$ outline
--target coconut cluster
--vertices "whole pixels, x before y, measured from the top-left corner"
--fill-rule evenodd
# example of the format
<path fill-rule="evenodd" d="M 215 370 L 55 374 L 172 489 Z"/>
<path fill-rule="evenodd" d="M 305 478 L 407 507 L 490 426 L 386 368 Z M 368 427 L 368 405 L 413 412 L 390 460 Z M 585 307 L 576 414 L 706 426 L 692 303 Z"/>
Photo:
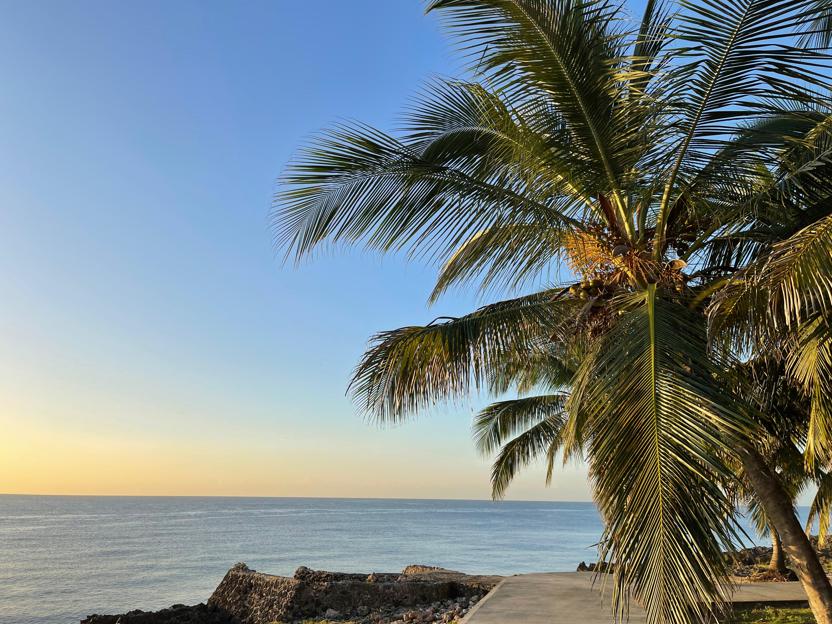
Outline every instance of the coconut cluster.
<path fill-rule="evenodd" d="M 601 278 L 594 278 L 589 280 L 585 280 L 579 283 L 572 285 L 568 290 L 575 296 L 583 300 L 587 300 L 613 294 L 618 288 L 618 284 L 614 282 L 605 283 Z"/>

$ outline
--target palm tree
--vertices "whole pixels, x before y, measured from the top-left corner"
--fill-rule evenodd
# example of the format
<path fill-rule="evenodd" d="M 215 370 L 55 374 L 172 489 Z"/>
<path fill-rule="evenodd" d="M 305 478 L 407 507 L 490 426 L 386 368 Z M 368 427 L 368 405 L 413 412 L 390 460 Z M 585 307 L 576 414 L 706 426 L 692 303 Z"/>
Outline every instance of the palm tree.
<path fill-rule="evenodd" d="M 806 447 L 807 427 L 810 421 L 810 402 L 808 397 L 786 373 L 782 359 L 764 353 L 738 367 L 744 380 L 752 390 L 748 399 L 756 402 L 760 414 L 764 415 L 759 424 L 763 434 L 758 442 L 758 447 L 772 471 L 776 473 L 781 486 L 795 506 L 798 497 L 807 487 L 821 483 L 825 475 L 818 466 L 810 470 L 800 449 Z M 787 580 L 788 570 L 780 536 L 755 493 L 742 468 L 737 466 L 738 478 L 736 482 L 738 497 L 749 511 L 758 536 L 771 538 L 772 554 L 767 571 L 762 574 L 774 580 Z"/>
<path fill-rule="evenodd" d="M 548 393 L 495 408 L 494 422 L 513 410 L 528 420 L 531 445 L 588 461 L 595 502 L 606 526 L 601 555 L 616 564 L 614 606 L 623 616 L 630 595 L 645 604 L 650 622 L 704 621 L 727 604 L 731 584 L 721 552 L 737 540 L 732 504 L 722 485 L 737 477 L 731 464 L 739 462 L 796 567 L 819 623 L 832 624 L 832 588 L 793 512 L 790 500 L 757 445 L 762 435 L 753 405 L 737 390 L 736 360 L 772 338 L 791 375 L 814 398 L 805 456 L 822 466 L 832 461 L 828 311 L 832 218 L 828 151 L 832 113 L 823 75 L 832 20 L 822 0 L 713 0 L 670 4 L 649 0 L 640 21 L 618 6 L 591 0 L 430 0 L 427 9 L 438 13 L 472 65 L 470 80 L 435 79 L 424 86 L 394 137 L 356 122 L 339 124 L 316 137 L 287 168 L 273 210 L 275 244 L 300 261 L 324 247 L 355 246 L 441 263 L 433 303 L 451 288 L 474 286 L 480 294 L 534 292 L 483 307 L 468 316 L 378 334 L 354 373 L 351 390 L 359 408 L 377 421 L 396 423 L 469 392 L 545 387 Z M 542 287 L 566 263 L 577 282 Z"/>
<path fill-rule="evenodd" d="M 776 474 L 781 487 L 795 506 L 798 496 L 812 485 L 817 485 L 825 476 L 819 467 L 808 469 L 801 449 L 805 448 L 807 428 L 810 421 L 810 401 L 804 392 L 786 373 L 782 359 L 775 354 L 764 353 L 736 367 L 745 386 L 736 390 L 745 394 L 747 400 L 754 402 L 761 416 L 759 424 L 760 436 L 757 447 L 772 472 Z M 759 537 L 770 537 L 772 545 L 772 554 L 768 568 L 762 575 L 762 580 L 789 580 L 785 554 L 780 536 L 758 498 L 741 465 L 736 465 L 737 478 L 735 483 L 726 485 L 749 512 L 750 518 Z"/>

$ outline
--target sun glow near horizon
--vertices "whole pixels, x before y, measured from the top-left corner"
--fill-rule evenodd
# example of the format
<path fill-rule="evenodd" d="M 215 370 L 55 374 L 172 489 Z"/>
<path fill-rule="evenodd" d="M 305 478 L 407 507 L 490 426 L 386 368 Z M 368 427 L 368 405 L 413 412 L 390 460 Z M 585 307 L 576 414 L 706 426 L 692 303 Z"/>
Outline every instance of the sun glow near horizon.
<path fill-rule="evenodd" d="M 249 2 L 245 6 L 193 3 L 50 4 L 48 21 L 39 3 L 5 4 L 0 28 L 5 95 L 0 104 L 0 233 L 0 290 L 0 492 L 34 494 L 126 494 L 489 498 L 489 462 L 475 454 L 470 435 L 471 405 L 458 405 L 399 428 L 381 431 L 363 423 L 344 394 L 351 370 L 374 332 L 468 311 L 471 298 L 449 296 L 433 309 L 424 309 L 437 273 L 392 257 L 382 263 L 354 253 L 294 269 L 281 266 L 270 245 L 267 216 L 275 179 L 304 136 L 340 116 L 355 117 L 385 129 L 423 78 L 457 72 L 433 17 L 423 17 L 421 1 L 361 3 L 289 3 Z M 511 498 L 590 500 L 583 471 L 569 469 L 550 490 L 543 486 L 543 469 L 532 469 L 510 492 Z M 378 49 L 403 49 L 402 55 L 379 55 Z"/>
<path fill-rule="evenodd" d="M 308 449 L 271 449 L 264 443 L 243 446 L 204 441 L 194 444 L 148 437 L 79 433 L 41 425 L 25 425 L 13 419 L 0 416 L 0 426 L 4 433 L 0 446 L 0 494 L 174 496 L 258 496 L 371 498 L 488 499 L 487 463 L 471 462 L 473 451 L 469 448 L 450 456 L 445 449 L 434 455 L 414 447 L 411 453 L 356 453 L 354 449 L 325 449 L 317 456 Z M 537 469 L 520 479 L 508 498 L 518 500 L 588 501 L 583 470 L 567 470 L 553 488 L 542 488 L 542 470 Z"/>

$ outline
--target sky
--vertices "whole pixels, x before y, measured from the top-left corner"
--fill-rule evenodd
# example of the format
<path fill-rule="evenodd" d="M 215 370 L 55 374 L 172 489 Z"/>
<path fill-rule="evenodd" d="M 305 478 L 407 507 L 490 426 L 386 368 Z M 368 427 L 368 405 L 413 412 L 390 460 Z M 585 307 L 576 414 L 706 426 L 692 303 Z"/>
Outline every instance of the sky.
<path fill-rule="evenodd" d="M 420 0 L 310 0 L 127 2 L 32 0 L 0 3 L 0 391 L 0 493 L 53 494 L 303 496 L 489 499 L 489 459 L 477 455 L 470 437 L 471 415 L 484 399 L 447 407 L 398 428 L 376 429 L 355 412 L 345 392 L 350 374 L 372 333 L 468 312 L 479 303 L 468 296 L 448 297 L 431 310 L 425 305 L 437 268 L 355 252 L 300 267 L 283 266 L 271 246 L 267 212 L 281 170 L 306 137 L 341 118 L 355 118 L 387 131 L 420 83 L 435 74 L 459 75 L 461 65 L 432 17 L 423 17 Z M 553 487 L 544 487 L 544 468 L 538 465 L 517 481 L 507 498 L 527 500 L 591 500 L 584 467 L 575 466 L 556 474 Z"/>

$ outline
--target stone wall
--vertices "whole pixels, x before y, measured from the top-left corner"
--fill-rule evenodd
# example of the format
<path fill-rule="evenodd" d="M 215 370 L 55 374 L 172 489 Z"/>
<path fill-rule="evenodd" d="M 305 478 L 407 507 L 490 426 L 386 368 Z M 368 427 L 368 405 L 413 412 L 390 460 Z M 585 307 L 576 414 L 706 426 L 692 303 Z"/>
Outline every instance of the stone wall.
<path fill-rule="evenodd" d="M 481 597 L 494 586 L 493 578 L 471 577 L 457 573 L 446 572 L 441 579 L 433 580 L 426 574 L 348 574 L 314 571 L 307 568 L 299 568 L 293 579 L 257 573 L 241 563 L 236 565 L 228 572 L 207 603 L 210 609 L 232 615 L 245 624 L 269 624 L 273 622 L 286 622 L 324 616 L 328 613 L 335 612 L 344 619 L 356 615 L 361 616 L 393 605 L 400 607 L 424 605 L 451 599 Z"/>
<path fill-rule="evenodd" d="M 207 602 L 209 609 L 231 614 L 242 622 L 254 624 L 289 621 L 301 617 L 298 607 L 309 602 L 309 595 L 304 583 L 295 579 L 255 573 L 243 563 L 238 563 L 228 571 Z"/>

